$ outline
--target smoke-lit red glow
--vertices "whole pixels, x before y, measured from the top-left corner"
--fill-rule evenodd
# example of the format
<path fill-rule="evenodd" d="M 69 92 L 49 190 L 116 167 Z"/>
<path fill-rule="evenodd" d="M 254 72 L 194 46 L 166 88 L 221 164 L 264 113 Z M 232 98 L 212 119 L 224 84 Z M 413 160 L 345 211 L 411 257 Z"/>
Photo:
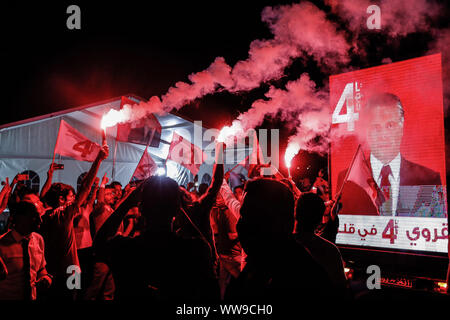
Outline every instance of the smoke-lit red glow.
<path fill-rule="evenodd" d="M 238 61 L 234 66 L 227 64 L 224 57 L 217 57 L 206 69 L 189 75 L 187 81 L 179 81 L 160 97 L 154 96 L 147 102 L 142 102 L 133 106 L 129 110 L 110 112 L 102 125 L 106 127 L 113 126 L 120 122 L 134 121 L 146 116 L 150 113 L 168 112 L 180 109 L 196 99 L 221 91 L 237 93 L 254 89 L 266 82 L 283 77 L 286 69 L 294 60 L 307 55 L 316 61 L 321 69 L 327 72 L 341 70 L 349 61 L 349 52 L 353 50 L 363 57 L 367 55 L 365 46 L 356 41 L 367 19 L 366 9 L 371 1 L 363 0 L 357 3 L 348 0 L 340 1 L 326 0 L 333 12 L 348 23 L 347 28 L 352 31 L 355 38 L 350 40 L 324 12 L 312 3 L 304 2 L 297 4 L 266 7 L 261 14 L 262 21 L 268 25 L 273 37 L 268 39 L 257 39 L 251 42 L 247 59 Z M 298 120 L 295 136 L 291 137 L 299 143 L 301 149 L 322 153 L 326 152 L 330 138 L 329 133 L 328 104 L 329 98 L 327 89 L 316 85 L 307 73 L 303 73 L 298 79 L 288 82 L 284 89 L 271 86 L 264 99 L 255 100 L 249 109 L 239 115 L 237 119 L 244 132 L 261 124 L 265 118 L 280 117 L 286 122 L 293 123 Z M 378 31 L 390 36 L 392 42 L 398 35 L 402 37 L 417 31 L 433 30 L 426 21 L 435 19 L 440 12 L 438 4 L 430 4 L 425 0 L 412 0 L 415 9 L 410 11 L 405 3 L 384 0 L 380 3 L 383 14 L 383 28 Z M 236 136 L 233 126 L 223 128 L 217 140 L 223 142 L 232 136 Z M 434 47 L 441 49 L 446 41 L 435 42 Z M 319 142 L 312 144 L 308 142 L 320 136 Z M 385 57 L 384 61 L 390 61 L 390 57 Z M 444 40 L 449 38 L 440 36 Z M 335 131 L 334 136 L 340 134 Z"/>
<path fill-rule="evenodd" d="M 218 142 L 224 142 L 229 138 L 243 132 L 243 129 L 241 123 L 238 121 L 233 121 L 232 125 L 223 127 L 217 139 Z"/>
<path fill-rule="evenodd" d="M 298 143 L 294 142 L 290 142 L 285 152 L 285 163 L 287 168 L 290 168 L 292 159 L 297 155 L 300 150 L 300 146 Z"/>
<path fill-rule="evenodd" d="M 130 117 L 129 113 L 129 109 L 124 107 L 123 109 L 119 110 L 114 109 L 110 109 L 102 118 L 101 123 L 101 127 L 104 131 L 107 127 L 112 127 L 120 123 L 128 121 Z M 126 105 L 124 106 L 128 106 L 130 105 Z"/>

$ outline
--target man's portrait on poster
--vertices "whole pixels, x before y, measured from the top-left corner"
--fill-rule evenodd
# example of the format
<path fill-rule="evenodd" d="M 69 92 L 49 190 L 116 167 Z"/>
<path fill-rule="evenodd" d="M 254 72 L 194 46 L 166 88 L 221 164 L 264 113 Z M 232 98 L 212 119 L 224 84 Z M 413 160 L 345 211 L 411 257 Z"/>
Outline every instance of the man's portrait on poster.
<path fill-rule="evenodd" d="M 366 192 L 356 184 L 351 181 L 346 181 L 342 189 L 341 197 L 342 209 L 340 214 L 400 216 L 421 217 L 445 217 L 443 190 L 440 174 L 432 169 L 409 160 L 402 154 L 401 149 L 402 141 L 409 138 L 404 136 L 405 110 L 400 98 L 395 94 L 388 92 L 372 93 L 363 106 L 362 106 L 358 122 L 357 134 L 363 145 L 363 151 L 367 156 L 365 161 L 371 172 L 373 180 L 383 195 L 383 199 L 379 205 L 375 205 Z M 339 173 L 337 186 L 340 191 L 348 169 Z"/>

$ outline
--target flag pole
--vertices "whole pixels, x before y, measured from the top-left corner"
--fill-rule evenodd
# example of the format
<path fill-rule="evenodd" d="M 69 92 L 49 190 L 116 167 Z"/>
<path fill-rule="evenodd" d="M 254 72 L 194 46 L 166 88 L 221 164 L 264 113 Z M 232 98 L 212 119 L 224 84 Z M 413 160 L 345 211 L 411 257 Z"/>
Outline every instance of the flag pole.
<path fill-rule="evenodd" d="M 58 131 L 57 138 L 56 140 L 53 154 L 52 163 L 53 164 L 55 160 L 56 152 L 56 147 L 58 143 L 59 139 L 60 132 L 61 126 L 61 120 L 62 120 L 60 117 L 60 123 Z"/>
<path fill-rule="evenodd" d="M 116 161 L 117 147 L 117 133 L 116 136 L 114 147 L 113 159 L 112 170 L 112 179 L 114 182 L 115 178 L 115 165 Z"/>
<path fill-rule="evenodd" d="M 146 146 L 146 151 L 148 147 L 153 139 L 156 129 L 153 129 L 149 139 Z"/>
<path fill-rule="evenodd" d="M 328 145 L 328 149 L 327 164 L 328 168 L 327 173 L 327 178 L 328 186 L 331 186 L 331 150 L 331 142 L 329 142 Z M 331 198 L 331 187 L 328 188 L 328 194 L 330 200 Z"/>

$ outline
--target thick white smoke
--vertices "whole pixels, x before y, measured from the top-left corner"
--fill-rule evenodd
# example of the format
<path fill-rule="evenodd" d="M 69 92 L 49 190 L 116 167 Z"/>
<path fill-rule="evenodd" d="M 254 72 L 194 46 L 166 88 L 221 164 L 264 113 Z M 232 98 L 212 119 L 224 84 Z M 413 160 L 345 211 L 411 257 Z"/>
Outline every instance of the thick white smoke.
<path fill-rule="evenodd" d="M 296 58 L 313 59 L 321 71 L 337 73 L 347 69 L 350 62 L 350 53 L 365 55 L 364 41 L 357 42 L 363 30 L 367 30 L 366 22 L 369 15 L 366 10 L 372 3 L 367 0 L 354 1 L 350 0 L 326 0 L 333 13 L 346 24 L 346 30 L 340 29 L 336 23 L 330 20 L 326 13 L 310 2 L 272 7 L 266 7 L 262 12 L 262 21 L 267 24 L 274 37 L 270 39 L 253 41 L 250 45 L 248 59 L 238 62 L 232 67 L 227 64 L 224 58 L 219 57 L 205 70 L 189 75 L 189 82 L 178 82 L 160 98 L 152 97 L 148 102 L 133 106 L 133 112 L 128 112 L 125 121 L 132 121 L 142 117 L 149 113 L 162 113 L 181 108 L 193 101 L 206 95 L 225 90 L 233 93 L 255 89 L 263 83 L 279 79 L 284 76 L 285 71 Z M 238 121 L 244 130 L 252 129 L 261 124 L 265 117 L 281 116 L 283 120 L 298 123 L 297 132 L 290 140 L 311 151 L 324 152 L 328 146 L 330 118 L 327 86 L 319 88 L 306 72 L 296 80 L 288 82 L 283 88 L 270 87 L 264 99 L 256 100 L 247 111 L 238 116 Z M 434 2 L 425 0 L 402 1 L 382 0 L 377 2 L 381 9 L 381 30 L 373 32 L 381 32 L 393 41 L 412 33 L 430 30 L 430 23 L 440 15 L 440 6 Z M 443 33 L 435 33 L 435 40 L 429 50 L 439 50 L 448 49 L 450 36 L 450 31 Z M 450 59 L 444 58 L 444 70 L 448 70 Z M 322 137 L 317 145 L 309 142 L 318 136 Z M 385 63 L 391 60 L 387 57 Z"/>

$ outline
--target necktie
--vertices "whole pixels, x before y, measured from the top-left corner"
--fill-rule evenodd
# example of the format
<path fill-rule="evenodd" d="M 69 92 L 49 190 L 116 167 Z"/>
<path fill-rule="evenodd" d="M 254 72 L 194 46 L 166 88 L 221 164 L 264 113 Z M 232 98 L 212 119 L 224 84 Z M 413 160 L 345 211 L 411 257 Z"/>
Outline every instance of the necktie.
<path fill-rule="evenodd" d="M 23 269 L 25 277 L 25 290 L 26 294 L 25 299 L 30 301 L 31 297 L 31 286 L 30 265 L 30 258 L 28 249 L 29 247 L 29 243 L 30 239 L 24 238 L 21 243 L 22 244 L 23 252 Z"/>
<path fill-rule="evenodd" d="M 385 198 L 385 202 L 383 204 L 381 209 L 383 215 L 392 215 L 392 204 L 391 189 L 391 185 L 389 179 L 389 175 L 393 174 L 389 165 L 385 165 L 382 169 L 380 175 L 381 176 L 381 180 L 380 187 L 383 193 Z"/>

